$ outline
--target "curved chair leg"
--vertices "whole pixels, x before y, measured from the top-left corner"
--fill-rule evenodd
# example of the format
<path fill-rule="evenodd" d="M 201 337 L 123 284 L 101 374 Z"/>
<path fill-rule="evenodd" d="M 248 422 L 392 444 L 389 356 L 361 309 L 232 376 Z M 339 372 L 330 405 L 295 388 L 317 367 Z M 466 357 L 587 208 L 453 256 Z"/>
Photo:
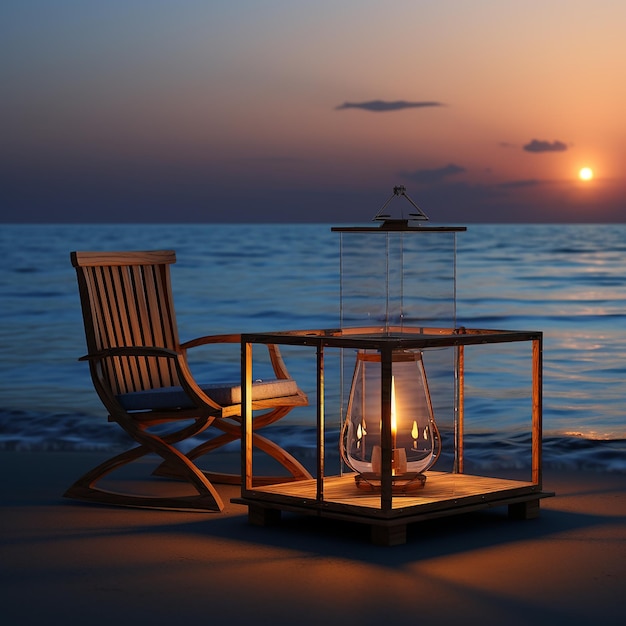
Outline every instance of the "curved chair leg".
<path fill-rule="evenodd" d="M 166 439 L 155 436 L 136 426 L 120 422 L 123 428 L 137 441 L 142 445 L 117 455 L 92 469 L 74 483 L 65 493 L 65 497 L 112 505 L 149 508 L 184 510 L 195 511 L 202 510 L 223 511 L 223 503 L 219 495 L 207 477 L 183 454 L 171 446 Z M 177 476 L 189 482 L 197 491 L 197 495 L 164 497 L 139 495 L 117 492 L 96 487 L 96 483 L 106 475 L 119 468 L 152 452 L 160 455 L 169 466 L 176 467 Z M 176 441 L 180 439 L 180 432 L 169 435 L 168 439 Z M 207 424 L 199 423 L 194 430 L 203 430 Z"/>
<path fill-rule="evenodd" d="M 259 476 L 254 479 L 255 484 L 263 484 L 312 479 L 311 473 L 292 455 L 277 444 L 254 432 L 252 436 L 252 446 L 262 451 L 281 465 L 289 472 L 289 476 Z M 215 420 L 214 425 L 225 433 L 200 444 L 186 454 L 188 459 L 194 460 L 241 438 L 241 428 L 239 424 L 234 424 L 225 420 Z M 215 482 L 226 484 L 242 484 L 241 474 L 230 474 L 222 472 L 201 470 L 206 477 Z M 154 471 L 156 475 L 180 478 L 179 473 L 171 464 L 164 462 Z M 266 423 L 270 423 L 283 416 L 281 415 Z M 255 432 L 258 427 L 255 421 Z"/>
<path fill-rule="evenodd" d="M 253 447 L 264 452 L 281 465 L 289 472 L 290 476 L 258 476 L 253 479 L 256 485 L 312 479 L 312 475 L 308 471 L 297 459 L 277 444 L 257 433 L 253 433 L 252 438 Z M 186 455 L 193 460 L 241 437 L 237 435 L 223 434 L 199 446 Z M 225 484 L 241 484 L 242 479 L 240 474 L 229 474 L 222 472 L 200 470 L 212 481 Z"/>
<path fill-rule="evenodd" d="M 263 476 L 253 477 L 253 484 L 270 484 L 278 482 L 285 482 L 288 480 L 295 480 L 293 481 L 312 479 L 313 477 L 305 467 L 294 457 L 281 447 L 270 440 L 258 434 L 253 433 L 252 438 L 253 446 L 264 452 L 277 461 L 291 473 L 292 478 L 284 477 L 275 477 Z M 219 477 L 219 473 L 214 480 L 218 483 Z M 213 476 L 209 472 L 208 476 Z"/>

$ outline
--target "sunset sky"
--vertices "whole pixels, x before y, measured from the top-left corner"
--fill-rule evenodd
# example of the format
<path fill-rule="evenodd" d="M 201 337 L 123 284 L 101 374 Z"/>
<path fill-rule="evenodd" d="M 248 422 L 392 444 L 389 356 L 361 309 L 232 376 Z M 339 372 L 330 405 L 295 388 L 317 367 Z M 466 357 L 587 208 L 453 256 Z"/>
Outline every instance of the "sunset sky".
<path fill-rule="evenodd" d="M 367 222 L 386 201 L 395 185 L 402 185 L 433 222 L 626 222 L 626 3 L 613 0 L 385 0 L 4 0 L 0 6 L 0 208 L 4 222 L 251 222 Z M 593 170 L 591 181 L 578 178 L 583 166 Z"/>

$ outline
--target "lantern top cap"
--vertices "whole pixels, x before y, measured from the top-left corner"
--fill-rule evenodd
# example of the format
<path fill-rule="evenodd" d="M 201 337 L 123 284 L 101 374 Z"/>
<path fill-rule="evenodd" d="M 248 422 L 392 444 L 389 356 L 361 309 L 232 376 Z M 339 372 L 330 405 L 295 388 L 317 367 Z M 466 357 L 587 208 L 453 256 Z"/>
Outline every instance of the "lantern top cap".
<path fill-rule="evenodd" d="M 447 227 L 439 226 L 421 226 L 421 224 L 413 225 L 409 222 L 421 222 L 428 221 L 429 217 L 420 208 L 408 195 L 405 186 L 394 186 L 392 194 L 371 221 L 381 222 L 378 227 L 332 227 L 331 230 L 337 232 L 360 231 L 466 231 L 467 227 L 451 226 Z M 403 210 L 400 213 L 400 217 L 395 217 L 387 209 L 389 205 L 396 197 L 404 197 L 410 204 L 413 208 L 405 219 Z"/>
<path fill-rule="evenodd" d="M 400 229 L 408 227 L 408 221 L 429 221 L 428 217 L 412 199 L 407 195 L 405 186 L 394 186 L 392 194 L 375 216 L 372 221 L 377 221 L 382 222 L 381 228 L 390 229 Z M 404 219 L 404 213 L 402 210 L 400 218 L 393 217 L 391 213 L 386 210 L 389 205 L 396 197 L 404 197 L 411 205 L 414 209 L 408 215 L 408 219 Z"/>

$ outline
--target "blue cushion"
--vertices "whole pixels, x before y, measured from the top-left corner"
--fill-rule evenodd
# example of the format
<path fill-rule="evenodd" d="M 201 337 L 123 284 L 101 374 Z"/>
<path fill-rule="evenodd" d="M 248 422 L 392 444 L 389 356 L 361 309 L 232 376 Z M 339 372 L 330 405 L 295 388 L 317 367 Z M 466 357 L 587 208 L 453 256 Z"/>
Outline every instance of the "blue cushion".
<path fill-rule="evenodd" d="M 181 408 L 193 408 L 194 405 L 181 387 L 175 386 L 138 391 L 118 395 L 117 399 L 125 410 L 134 411 L 153 409 L 159 410 Z M 292 379 L 273 379 L 269 380 L 258 380 L 253 383 L 252 392 L 252 400 L 258 400 L 295 395 L 298 390 L 296 382 Z M 200 385 L 201 390 L 222 407 L 241 403 L 241 385 L 237 383 L 218 383 Z"/>

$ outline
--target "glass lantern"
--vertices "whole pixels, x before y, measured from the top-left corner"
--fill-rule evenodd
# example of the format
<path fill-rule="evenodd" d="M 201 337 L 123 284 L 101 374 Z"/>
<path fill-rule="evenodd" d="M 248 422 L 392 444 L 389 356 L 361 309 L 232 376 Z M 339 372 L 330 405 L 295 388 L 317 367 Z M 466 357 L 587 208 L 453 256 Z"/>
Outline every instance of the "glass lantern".
<path fill-rule="evenodd" d="M 395 187 L 392 195 L 373 220 L 381 223 L 374 227 L 337 227 L 332 230 L 340 233 L 341 331 L 353 334 L 363 333 L 394 337 L 404 332 L 437 332 L 437 328 L 454 328 L 456 324 L 456 233 L 465 227 L 434 227 L 421 225 L 429 218 L 408 196 L 404 187 Z M 422 488 L 426 479 L 424 472 L 438 460 L 441 450 L 441 439 L 430 394 L 422 350 L 395 351 L 391 354 L 389 372 L 384 368 L 380 352 L 369 350 L 344 353 L 346 365 L 354 363 L 347 403 L 342 422 L 340 449 L 343 461 L 354 472 L 357 485 L 363 490 L 380 490 L 383 458 L 383 418 L 391 421 L 391 473 L 394 493 Z M 437 386 L 448 391 L 437 402 L 448 421 L 454 420 L 455 402 L 454 366 L 453 350 L 442 353 L 430 352 L 428 359 L 438 380 L 446 376 L 450 385 Z M 407 199 L 411 207 L 408 218 L 394 216 L 388 211 L 391 201 L 397 198 Z"/>

